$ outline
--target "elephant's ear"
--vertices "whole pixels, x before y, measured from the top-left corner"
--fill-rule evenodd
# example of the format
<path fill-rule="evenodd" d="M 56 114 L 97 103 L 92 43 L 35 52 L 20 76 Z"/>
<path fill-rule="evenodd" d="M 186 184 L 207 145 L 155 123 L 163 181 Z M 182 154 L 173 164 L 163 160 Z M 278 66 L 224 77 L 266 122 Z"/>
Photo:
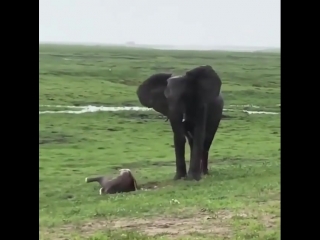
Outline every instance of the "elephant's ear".
<path fill-rule="evenodd" d="M 200 66 L 186 72 L 186 75 L 190 80 L 194 86 L 198 91 L 199 94 L 205 99 L 212 97 L 216 97 L 219 96 L 221 88 L 222 83 L 220 78 L 210 65 L 206 65 L 204 66 Z"/>
<path fill-rule="evenodd" d="M 151 108 L 152 108 L 156 111 L 166 116 L 167 116 L 168 108 L 167 100 L 164 94 L 167 84 L 167 79 L 171 77 L 172 75 L 173 74 L 165 73 L 158 73 L 151 76 L 139 85 L 137 90 L 136 93 L 141 104 L 146 107 Z"/>

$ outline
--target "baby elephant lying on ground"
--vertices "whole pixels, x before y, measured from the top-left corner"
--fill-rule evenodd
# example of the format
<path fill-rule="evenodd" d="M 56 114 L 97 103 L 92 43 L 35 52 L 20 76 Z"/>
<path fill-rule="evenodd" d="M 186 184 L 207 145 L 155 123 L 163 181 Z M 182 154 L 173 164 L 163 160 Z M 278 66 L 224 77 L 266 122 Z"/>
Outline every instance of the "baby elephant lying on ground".
<path fill-rule="evenodd" d="M 118 177 L 111 179 L 107 179 L 107 177 L 103 176 L 90 178 L 86 178 L 84 181 L 88 183 L 93 182 L 97 182 L 99 183 L 101 187 L 99 191 L 100 195 L 105 194 L 112 194 L 124 192 L 136 191 L 137 189 L 137 185 L 136 181 L 131 172 L 130 169 L 120 169 L 120 174 Z"/>

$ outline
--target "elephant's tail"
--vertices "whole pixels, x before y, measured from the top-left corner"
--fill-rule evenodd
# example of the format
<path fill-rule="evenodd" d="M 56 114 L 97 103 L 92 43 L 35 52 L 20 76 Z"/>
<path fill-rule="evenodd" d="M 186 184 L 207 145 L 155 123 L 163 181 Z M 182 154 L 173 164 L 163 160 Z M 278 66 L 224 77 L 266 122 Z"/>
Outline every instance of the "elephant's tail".
<path fill-rule="evenodd" d="M 101 176 L 98 177 L 86 178 L 85 179 L 86 184 L 87 183 L 94 182 L 99 182 L 100 183 L 103 177 Z"/>

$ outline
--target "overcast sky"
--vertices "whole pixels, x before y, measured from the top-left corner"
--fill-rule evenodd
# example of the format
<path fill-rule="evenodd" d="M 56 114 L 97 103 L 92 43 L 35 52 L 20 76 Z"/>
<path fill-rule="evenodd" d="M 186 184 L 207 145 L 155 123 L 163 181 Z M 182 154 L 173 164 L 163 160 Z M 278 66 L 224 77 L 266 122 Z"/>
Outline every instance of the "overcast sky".
<path fill-rule="evenodd" d="M 121 44 L 129 41 L 133 41 L 138 44 L 175 45 L 220 46 L 243 46 L 280 47 L 280 0 L 39 0 L 39 42 L 103 43 L 108 44 Z"/>

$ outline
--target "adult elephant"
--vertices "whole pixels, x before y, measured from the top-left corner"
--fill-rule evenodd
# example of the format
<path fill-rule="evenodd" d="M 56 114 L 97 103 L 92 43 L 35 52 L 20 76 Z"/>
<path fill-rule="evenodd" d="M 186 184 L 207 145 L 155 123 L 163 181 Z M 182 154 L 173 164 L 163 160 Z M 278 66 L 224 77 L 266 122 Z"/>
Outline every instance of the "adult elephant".
<path fill-rule="evenodd" d="M 137 89 L 137 95 L 141 104 L 146 107 L 151 108 L 160 113 L 168 117 L 173 131 L 176 160 L 176 169 L 175 180 L 185 177 L 191 180 L 201 180 L 201 173 L 208 174 L 208 153 L 222 117 L 224 102 L 223 98 L 220 92 L 222 83 L 220 78 L 210 65 L 200 66 L 188 71 L 183 76 L 173 76 L 172 74 L 164 73 L 154 74 L 144 81 Z M 187 175 L 185 159 L 185 149 L 186 137 L 191 148 L 189 170 Z"/>

